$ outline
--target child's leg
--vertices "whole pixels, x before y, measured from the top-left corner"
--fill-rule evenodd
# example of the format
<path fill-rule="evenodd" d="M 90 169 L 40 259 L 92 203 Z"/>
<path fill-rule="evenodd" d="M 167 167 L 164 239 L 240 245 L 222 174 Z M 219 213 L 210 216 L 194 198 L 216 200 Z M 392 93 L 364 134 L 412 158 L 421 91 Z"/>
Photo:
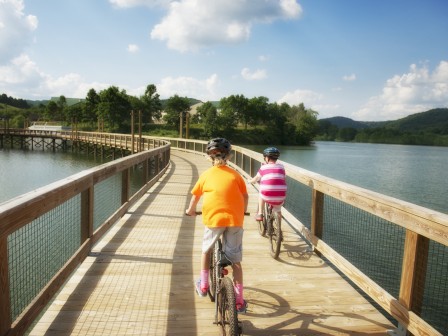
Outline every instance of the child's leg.
<path fill-rule="evenodd" d="M 201 289 L 204 290 L 208 289 L 209 285 L 209 278 L 210 258 L 210 252 L 206 253 L 202 253 L 201 258 L 201 277 L 200 275 L 201 283 Z"/>
<path fill-rule="evenodd" d="M 258 214 L 262 214 L 263 210 L 264 204 L 265 201 L 261 198 L 261 195 L 259 198 L 258 210 Z"/>
<path fill-rule="evenodd" d="M 233 276 L 234 285 L 236 297 L 236 304 L 239 305 L 243 305 L 244 303 L 243 282 L 243 272 L 242 267 L 240 262 L 232 264 Z"/>

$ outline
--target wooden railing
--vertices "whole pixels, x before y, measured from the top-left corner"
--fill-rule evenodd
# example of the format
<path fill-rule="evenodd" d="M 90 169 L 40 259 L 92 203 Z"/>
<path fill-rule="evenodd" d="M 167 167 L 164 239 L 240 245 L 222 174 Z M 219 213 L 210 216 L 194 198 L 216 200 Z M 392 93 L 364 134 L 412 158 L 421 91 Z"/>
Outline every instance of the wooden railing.
<path fill-rule="evenodd" d="M 169 165 L 170 157 L 170 145 L 166 141 L 154 139 L 147 139 L 146 148 L 152 148 L 145 151 L 125 157 L 82 172 L 11 200 L 0 205 L 0 335 L 22 335 L 79 263 L 85 259 L 92 247 L 101 237 L 163 174 Z M 28 228 L 32 229 L 35 221 L 53 211 L 60 211 L 72 215 L 73 208 L 63 206 L 75 199 L 79 201 L 79 220 L 80 244 L 74 253 L 39 292 L 17 316 L 13 316 L 11 297 L 12 285 L 18 287 L 22 284 L 10 284 L 10 277 L 12 272 L 9 245 L 12 241 L 11 237 L 22 230 Z M 121 203 L 107 219 L 94 229 L 95 203 L 95 188 L 103 181 L 118 175 Z M 134 170 L 142 174 L 143 185 L 136 193 L 131 194 L 130 176 Z M 120 141 L 127 143 L 132 147 L 132 142 L 129 135 L 120 135 Z M 98 134 L 92 137 L 105 139 L 104 135 Z M 57 248 L 65 248 L 60 243 Z M 38 235 L 35 240 L 42 239 Z M 62 133 L 59 136 L 69 136 Z M 104 196 L 111 198 L 110 194 Z"/>
<path fill-rule="evenodd" d="M 425 276 L 420 273 L 426 271 L 430 243 L 441 244 L 447 252 L 448 240 L 448 215 L 348 184 L 284 163 L 288 177 L 308 191 L 311 217 L 310 225 L 303 224 L 307 219 L 292 214 L 295 205 L 284 208 L 282 212 L 284 219 L 312 244 L 316 252 L 327 259 L 395 319 L 399 322 L 401 328 L 415 335 L 443 335 L 420 316 L 420 307 L 413 302 L 422 297 L 421 286 L 416 285 L 417 279 L 425 281 Z M 94 185 L 108 176 L 119 172 L 123 173 L 123 182 L 128 179 L 130 167 L 147 160 L 155 155 L 163 155 L 164 168 L 143 188 L 147 189 L 166 169 L 169 146 L 162 143 L 170 143 L 171 147 L 184 151 L 205 153 L 206 141 L 165 138 L 144 137 L 140 148 L 147 149 L 158 143 L 161 147 L 109 163 L 94 170 L 79 174 L 43 189 L 36 193 L 31 193 L 0 205 L 0 335 L 20 333 L 28 326 L 74 268 L 87 254 L 91 246 L 112 223 L 124 213 L 131 203 L 141 196 L 143 189 L 126 201 L 127 183 L 124 183 L 123 198 L 123 206 L 96 231 L 92 233 L 92 194 Z M 58 206 L 74 195 L 81 195 L 82 211 L 82 243 L 78 251 L 15 321 L 11 321 L 10 315 L 7 252 L 7 236 L 29 223 L 35 218 Z M 405 230 L 401 264 L 401 273 L 398 298 L 394 296 L 347 260 L 332 246 L 326 243 L 322 238 L 326 229 L 325 222 L 326 212 L 325 201 L 332 199 L 363 212 L 373 217 L 387 221 L 387 225 L 398 227 Z M 238 146 L 233 146 L 233 154 L 232 165 L 247 177 L 254 176 L 261 163 L 260 154 Z M 127 143 L 131 147 L 135 146 L 135 141 L 130 140 L 128 136 L 97 133 L 79 133 L 79 140 L 103 142 L 111 145 Z M 445 252 L 445 262 L 448 257 Z"/>

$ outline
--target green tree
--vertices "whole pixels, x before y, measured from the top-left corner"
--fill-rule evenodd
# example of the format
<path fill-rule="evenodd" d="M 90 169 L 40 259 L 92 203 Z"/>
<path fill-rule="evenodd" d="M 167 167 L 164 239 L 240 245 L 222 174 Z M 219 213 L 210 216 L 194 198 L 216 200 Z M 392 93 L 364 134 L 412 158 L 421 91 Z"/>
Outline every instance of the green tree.
<path fill-rule="evenodd" d="M 124 124 L 129 124 L 130 115 L 131 109 L 131 104 L 125 90 L 120 91 L 118 87 L 112 86 L 107 89 L 103 90 L 99 93 L 100 101 L 97 111 L 99 117 L 103 118 L 104 121 L 108 122 L 111 130 L 118 128 L 122 128 Z"/>
<path fill-rule="evenodd" d="M 144 114 L 147 122 L 151 123 L 155 120 L 160 120 L 161 118 L 162 106 L 159 95 L 157 92 L 157 87 L 153 84 L 149 84 L 146 88 L 145 92 L 141 99 L 144 104 Z"/>
<path fill-rule="evenodd" d="M 247 130 L 247 124 L 254 126 L 261 121 L 264 123 L 268 121 L 269 115 L 273 113 L 268 113 L 269 105 L 269 98 L 262 96 L 254 97 L 248 100 L 248 106 L 245 112 L 244 116 L 242 116 L 245 127 Z"/>
<path fill-rule="evenodd" d="M 166 103 L 165 111 L 166 113 L 163 118 L 169 126 L 170 125 L 175 126 L 178 130 L 180 126 L 180 117 L 184 118 L 183 119 L 183 125 L 185 125 L 185 121 L 186 115 L 190 109 L 190 100 L 186 97 L 180 97 L 176 94 L 168 99 Z"/>
<path fill-rule="evenodd" d="M 315 111 L 310 109 L 306 109 L 303 103 L 298 105 L 292 106 L 289 112 L 289 117 L 296 129 L 296 140 L 298 144 L 308 145 L 313 139 L 316 135 L 318 131 L 318 126 L 317 117 L 318 113 Z"/>
<path fill-rule="evenodd" d="M 56 102 L 52 100 L 48 102 L 48 103 L 45 110 L 44 117 L 47 121 L 51 121 L 58 120 L 59 112 L 59 108 Z"/>
<path fill-rule="evenodd" d="M 101 101 L 99 96 L 93 88 L 88 91 L 85 101 L 85 103 L 83 106 L 83 114 L 82 121 L 90 123 L 92 127 L 95 121 L 96 122 L 98 116 L 97 113 L 98 106 L 100 102 Z"/>
<path fill-rule="evenodd" d="M 216 107 L 210 102 L 206 102 L 197 109 L 197 119 L 202 125 L 204 129 L 204 136 L 209 138 L 217 136 L 220 130 L 220 119 Z"/>

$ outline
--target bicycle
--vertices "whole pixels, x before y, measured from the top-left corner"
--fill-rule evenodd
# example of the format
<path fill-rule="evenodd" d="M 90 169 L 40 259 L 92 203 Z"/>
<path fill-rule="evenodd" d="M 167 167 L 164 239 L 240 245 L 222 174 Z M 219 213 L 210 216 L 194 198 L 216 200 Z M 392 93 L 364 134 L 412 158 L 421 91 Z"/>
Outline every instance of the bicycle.
<path fill-rule="evenodd" d="M 222 248 L 223 243 L 222 240 L 225 229 L 223 229 L 214 239 L 209 248 L 209 252 L 212 248 L 210 259 L 209 286 L 208 293 L 211 301 L 215 303 L 215 319 L 214 324 L 220 326 L 221 330 L 221 335 L 228 336 L 237 336 L 242 335 L 242 325 L 238 318 L 238 314 L 236 308 L 236 300 L 233 281 L 228 276 L 227 278 L 228 270 L 225 268 L 232 265 L 232 263 L 227 257 Z M 196 212 L 197 216 L 203 212 Z M 249 213 L 245 213 L 245 216 L 250 215 Z"/>
<path fill-rule="evenodd" d="M 259 234 L 265 238 L 266 234 L 269 239 L 270 245 L 270 253 L 273 259 L 278 259 L 279 255 L 283 236 L 281 228 L 281 214 L 278 212 L 273 212 L 273 206 L 265 202 L 262 211 L 263 217 L 262 221 L 258 221 Z"/>

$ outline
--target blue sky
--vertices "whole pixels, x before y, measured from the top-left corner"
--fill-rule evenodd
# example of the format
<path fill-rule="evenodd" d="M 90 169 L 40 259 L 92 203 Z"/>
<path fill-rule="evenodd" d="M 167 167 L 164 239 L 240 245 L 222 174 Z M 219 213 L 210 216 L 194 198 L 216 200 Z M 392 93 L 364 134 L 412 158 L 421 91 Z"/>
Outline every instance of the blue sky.
<path fill-rule="evenodd" d="M 320 118 L 343 116 L 362 121 L 392 120 L 437 107 L 448 107 L 448 0 L 176 0 L 0 0 L 0 92 L 18 98 L 38 100 L 62 95 L 72 98 L 85 98 L 89 89 L 101 90 L 114 85 L 132 95 L 141 96 L 148 84 L 155 84 L 162 99 L 175 95 L 213 101 L 234 94 L 242 94 L 247 97 L 265 96 L 272 102 L 286 102 L 292 105 L 302 103 L 318 112 Z"/>

